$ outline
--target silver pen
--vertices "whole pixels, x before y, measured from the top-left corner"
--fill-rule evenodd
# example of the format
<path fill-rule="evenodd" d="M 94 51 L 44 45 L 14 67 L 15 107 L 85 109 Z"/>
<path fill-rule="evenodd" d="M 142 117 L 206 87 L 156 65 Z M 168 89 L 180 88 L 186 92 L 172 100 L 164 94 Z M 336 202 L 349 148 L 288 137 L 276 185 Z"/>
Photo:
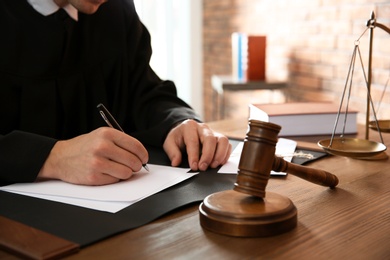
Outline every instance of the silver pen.
<path fill-rule="evenodd" d="M 106 123 L 106 124 L 112 128 L 114 128 L 123 132 L 125 132 L 124 131 L 115 119 L 107 109 L 101 102 L 97 107 L 98 110 L 101 116 Z M 147 164 L 143 164 L 143 166 L 148 172 L 149 170 Z"/>

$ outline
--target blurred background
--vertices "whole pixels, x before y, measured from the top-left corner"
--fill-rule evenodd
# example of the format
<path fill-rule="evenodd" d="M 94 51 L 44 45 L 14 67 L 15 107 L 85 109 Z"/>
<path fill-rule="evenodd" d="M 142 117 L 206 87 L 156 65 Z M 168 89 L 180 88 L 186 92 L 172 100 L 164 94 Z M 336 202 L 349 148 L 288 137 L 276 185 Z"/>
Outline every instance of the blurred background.
<path fill-rule="evenodd" d="M 195 108 L 206 122 L 221 119 L 222 115 L 226 118 L 247 116 L 249 103 L 273 103 L 299 101 L 332 101 L 339 103 L 345 86 L 354 47 L 358 43 L 367 75 L 369 36 L 366 23 L 370 19 L 371 11 L 375 12 L 377 22 L 390 27 L 390 1 L 352 0 L 187 0 L 136 0 L 136 7 L 141 19 L 151 32 L 153 49 L 152 66 L 161 78 L 174 80 L 178 88 L 179 96 Z M 225 91 L 222 98 L 211 81 L 213 76 L 232 75 L 232 48 L 231 35 L 235 32 L 241 32 L 251 35 L 263 35 L 267 37 L 266 48 L 266 82 L 283 82 L 288 87 L 278 91 L 262 90 Z M 390 119 L 390 87 L 385 88 L 390 75 L 390 35 L 379 28 L 374 28 L 373 42 L 371 95 L 376 109 L 381 99 L 377 117 Z M 359 110 L 358 120 L 362 124 L 365 119 L 367 96 L 366 85 L 360 63 L 356 63 L 351 94 L 350 105 Z"/>

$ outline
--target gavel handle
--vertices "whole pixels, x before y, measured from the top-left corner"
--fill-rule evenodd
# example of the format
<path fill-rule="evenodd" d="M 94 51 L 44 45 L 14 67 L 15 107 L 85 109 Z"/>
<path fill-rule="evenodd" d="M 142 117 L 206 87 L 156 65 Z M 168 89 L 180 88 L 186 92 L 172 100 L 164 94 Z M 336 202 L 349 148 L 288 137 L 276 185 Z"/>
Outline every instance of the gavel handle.
<path fill-rule="evenodd" d="M 328 172 L 321 170 L 308 167 L 290 163 L 286 161 L 282 158 L 275 156 L 272 170 L 278 172 L 285 172 L 289 173 L 313 183 L 334 188 L 339 183 L 338 178 L 334 175 Z"/>

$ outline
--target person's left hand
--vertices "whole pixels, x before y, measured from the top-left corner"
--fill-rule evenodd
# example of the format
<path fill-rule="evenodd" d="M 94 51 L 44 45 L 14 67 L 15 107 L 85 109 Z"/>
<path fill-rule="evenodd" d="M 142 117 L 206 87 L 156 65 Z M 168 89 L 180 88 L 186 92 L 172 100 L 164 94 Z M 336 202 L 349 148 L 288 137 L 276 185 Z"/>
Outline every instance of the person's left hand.
<path fill-rule="evenodd" d="M 171 162 L 171 166 L 178 166 L 182 160 L 182 152 L 185 149 L 188 155 L 188 160 L 190 168 L 195 171 L 199 170 L 204 172 L 208 167 L 215 168 L 226 163 L 229 158 L 232 148 L 227 137 L 210 129 L 206 124 L 197 122 L 190 119 L 184 121 L 172 129 L 169 132 L 164 142 L 163 147 Z"/>

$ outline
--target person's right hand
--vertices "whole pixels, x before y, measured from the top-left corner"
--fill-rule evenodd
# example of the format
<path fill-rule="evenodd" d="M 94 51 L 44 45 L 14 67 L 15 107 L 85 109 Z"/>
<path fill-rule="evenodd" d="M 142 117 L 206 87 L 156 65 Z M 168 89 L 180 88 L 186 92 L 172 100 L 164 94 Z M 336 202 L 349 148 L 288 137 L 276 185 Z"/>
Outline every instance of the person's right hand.
<path fill-rule="evenodd" d="M 112 128 L 106 127 L 102 127 L 87 134 L 78 136 L 72 139 L 57 142 L 54 146 L 39 173 L 37 178 L 54 179 L 59 179 L 70 183 L 88 185 L 103 185 L 117 182 L 121 180 L 129 179 L 133 173 L 139 171 L 144 163 L 145 165 L 148 160 L 148 153 L 144 146 L 136 139 L 122 132 Z"/>

